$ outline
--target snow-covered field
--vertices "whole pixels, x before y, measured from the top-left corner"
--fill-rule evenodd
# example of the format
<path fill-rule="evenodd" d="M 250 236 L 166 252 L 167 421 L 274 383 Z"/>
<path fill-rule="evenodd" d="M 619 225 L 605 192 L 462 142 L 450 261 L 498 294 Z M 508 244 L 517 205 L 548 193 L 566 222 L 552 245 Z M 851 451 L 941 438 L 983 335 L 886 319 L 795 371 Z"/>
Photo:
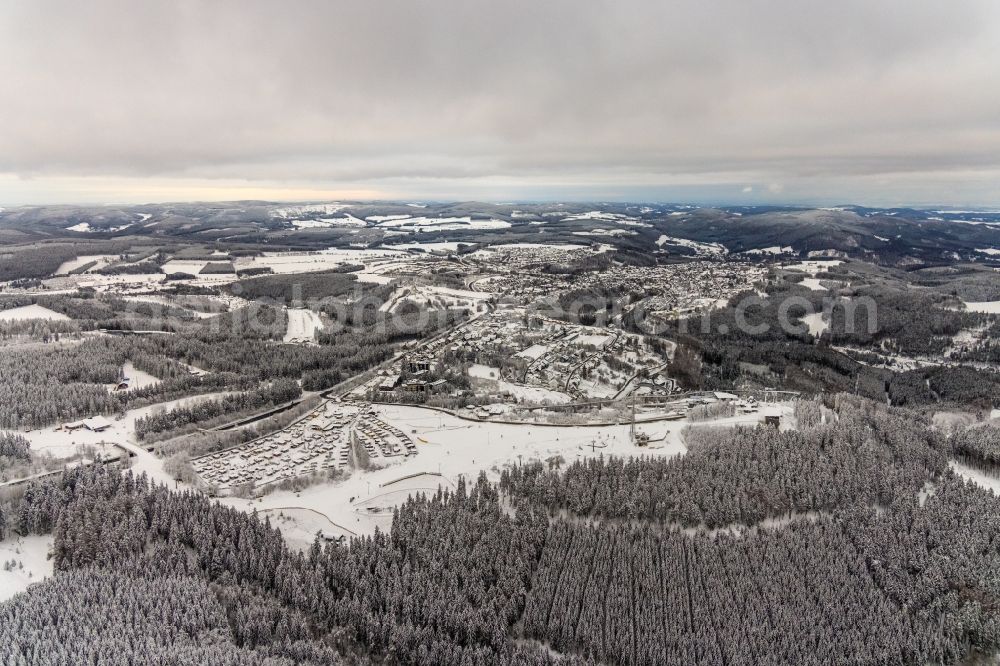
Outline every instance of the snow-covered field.
<path fill-rule="evenodd" d="M 984 302 L 965 302 L 964 304 L 967 310 L 971 312 L 994 314 L 1000 313 L 1000 301 L 988 301 Z"/>
<path fill-rule="evenodd" d="M 532 359 L 536 359 L 545 354 L 548 350 L 548 345 L 533 345 L 518 353 L 517 356 Z"/>
<path fill-rule="evenodd" d="M 822 312 L 805 315 L 802 319 L 803 323 L 808 327 L 809 333 L 816 337 L 818 337 L 829 328 L 829 322 L 824 319 Z"/>
<path fill-rule="evenodd" d="M 197 276 L 199 273 L 209 262 L 204 260 L 187 260 L 173 259 L 164 263 L 161 268 L 164 274 L 179 273 L 185 273 Z"/>
<path fill-rule="evenodd" d="M 388 227 L 421 232 L 430 229 L 441 231 L 476 229 L 499 229 L 512 227 L 511 223 L 498 219 L 473 219 L 467 216 L 463 217 L 447 217 L 433 218 L 422 216 L 413 217 L 395 216 L 385 216 L 393 219 L 384 219 L 376 225 L 381 228 Z"/>
<path fill-rule="evenodd" d="M 964 478 L 992 492 L 996 495 L 1000 496 L 1000 478 L 997 478 L 953 460 L 949 464 L 952 470 Z"/>
<path fill-rule="evenodd" d="M 186 309 L 194 316 L 200 318 L 209 318 L 220 314 L 220 312 L 205 312 L 198 310 L 194 310 L 187 308 L 179 301 L 166 296 L 162 296 L 147 294 L 135 295 L 123 296 L 124 300 L 138 302 L 148 303 L 166 306 Z M 219 301 L 220 305 L 222 304 L 220 299 L 213 299 Z M 208 298 L 207 296 L 202 298 Z M 220 310 L 224 309 L 220 307 Z"/>
<path fill-rule="evenodd" d="M 126 362 L 123 367 L 122 374 L 126 377 L 130 379 L 130 383 L 129 390 L 142 389 L 157 384 L 161 381 L 156 377 L 144 371 L 138 369 L 130 362 Z"/>
<path fill-rule="evenodd" d="M 577 337 L 574 341 L 575 342 L 582 345 L 591 345 L 598 348 L 602 348 L 611 340 L 612 336 L 608 334 L 585 334 Z"/>
<path fill-rule="evenodd" d="M 626 236 L 637 235 L 637 232 L 624 229 L 594 229 L 590 231 L 575 231 L 571 233 L 574 235 L 581 236 L 604 237 Z"/>
<path fill-rule="evenodd" d="M 388 250 L 403 251 L 414 249 L 419 250 L 425 250 L 428 252 L 456 252 L 462 243 L 456 242 L 440 241 L 439 242 L 392 244 L 387 244 L 382 247 Z"/>
<path fill-rule="evenodd" d="M 811 260 L 783 266 L 785 269 L 805 272 L 814 278 L 817 273 L 826 271 L 830 268 L 842 264 L 843 260 L 831 259 L 826 260 Z"/>
<path fill-rule="evenodd" d="M 654 445 L 648 448 L 637 447 L 630 441 L 628 425 L 592 427 L 525 425 L 471 422 L 434 410 L 418 407 L 374 405 L 380 419 L 402 430 L 416 442 L 418 453 L 388 467 L 372 471 L 355 471 L 349 479 L 317 485 L 299 492 L 279 491 L 257 500 L 227 498 L 220 500 L 225 504 L 250 511 L 255 509 L 259 512 L 290 507 L 315 510 L 341 528 L 329 527 L 334 534 L 372 534 L 376 528 L 386 532 L 391 525 L 392 507 L 403 501 L 410 492 L 432 492 L 439 484 L 453 486 L 461 475 L 472 482 L 482 469 L 495 482 L 505 465 L 560 456 L 567 462 L 597 455 L 636 456 L 642 455 L 671 456 L 687 452 L 679 434 L 688 421 L 668 421 L 640 425 L 639 429 L 651 437 Z M 763 412 L 698 423 L 696 427 L 718 425 L 753 424 L 763 421 Z M 791 406 L 768 406 L 788 419 L 791 414 Z M 293 538 L 298 539 L 316 523 L 309 523 L 307 527 L 294 527 Z M 390 482 L 412 474 L 425 474 L 411 480 L 384 486 Z M 443 481 L 433 475 L 443 474 Z"/>
<path fill-rule="evenodd" d="M 298 228 L 318 228 L 341 227 L 363 227 L 367 226 L 365 221 L 346 213 L 344 217 L 298 220 L 292 220 L 291 224 Z"/>
<path fill-rule="evenodd" d="M 739 254 L 748 255 L 770 255 L 774 256 L 778 255 L 794 253 L 794 248 L 790 246 L 782 247 L 778 246 L 769 247 L 747 250 Z"/>
<path fill-rule="evenodd" d="M 656 242 L 656 246 L 673 245 L 693 249 L 698 256 L 723 256 L 728 254 L 728 250 L 723 245 L 716 243 L 703 243 L 686 239 L 668 236 L 664 234 L 659 236 Z"/>
<path fill-rule="evenodd" d="M 315 312 L 306 308 L 290 308 L 286 310 L 288 318 L 288 327 L 284 337 L 284 343 L 307 343 L 315 341 L 315 333 L 323 328 L 323 323 L 319 315 Z"/>
<path fill-rule="evenodd" d="M 108 417 L 112 424 L 110 428 L 102 432 L 94 432 L 84 429 L 79 429 L 71 432 L 57 429 L 58 425 L 20 433 L 30 441 L 32 452 L 51 455 L 56 458 L 66 458 L 78 454 L 80 445 L 90 445 L 103 455 L 113 456 L 119 453 L 111 443 L 136 442 L 134 426 L 136 420 L 156 410 L 168 410 L 180 405 L 193 405 L 200 401 L 223 396 L 227 392 L 222 392 L 179 399 L 127 411 L 122 418 Z"/>
<path fill-rule="evenodd" d="M 344 204 L 337 202 L 330 203 L 294 205 L 277 208 L 271 211 L 271 216 L 286 219 L 298 216 L 318 213 L 326 215 L 332 215 L 344 209 L 352 207 L 350 204 Z"/>
<path fill-rule="evenodd" d="M 46 289 L 44 293 L 49 294 L 62 292 L 69 293 L 79 288 L 92 288 L 101 292 L 114 292 L 118 294 L 149 292 L 158 288 L 165 278 L 165 274 L 139 274 L 103 275 L 89 273 L 85 274 L 45 279 L 44 284 Z"/>
<path fill-rule="evenodd" d="M 236 259 L 234 264 L 238 271 L 250 268 L 268 267 L 276 274 L 289 274 L 321 271 L 336 268 L 345 264 L 362 263 L 376 259 L 404 255 L 402 251 L 383 249 L 378 250 L 358 249 L 331 249 L 320 252 L 310 252 L 266 253 L 262 256 Z"/>
<path fill-rule="evenodd" d="M 56 275 L 68 274 L 70 271 L 75 270 L 91 262 L 98 262 L 91 270 L 107 266 L 110 262 L 115 260 L 118 256 L 110 255 L 84 255 L 62 263 L 55 272 Z"/>
<path fill-rule="evenodd" d="M 827 287 L 823 286 L 819 278 L 810 277 L 802 279 L 799 284 L 811 290 L 827 291 Z"/>
<path fill-rule="evenodd" d="M 33 535 L 25 537 L 9 537 L 0 543 L 0 603 L 25 590 L 31 584 L 42 580 L 53 574 L 53 562 L 47 557 L 53 542 L 52 535 L 42 536 Z M 11 571 L 4 571 L 4 565 L 12 560 L 19 564 Z"/>
<path fill-rule="evenodd" d="M 12 321 L 36 319 L 43 319 L 61 321 L 68 321 L 70 317 L 36 304 L 33 304 L 0 311 L 0 321 Z"/>

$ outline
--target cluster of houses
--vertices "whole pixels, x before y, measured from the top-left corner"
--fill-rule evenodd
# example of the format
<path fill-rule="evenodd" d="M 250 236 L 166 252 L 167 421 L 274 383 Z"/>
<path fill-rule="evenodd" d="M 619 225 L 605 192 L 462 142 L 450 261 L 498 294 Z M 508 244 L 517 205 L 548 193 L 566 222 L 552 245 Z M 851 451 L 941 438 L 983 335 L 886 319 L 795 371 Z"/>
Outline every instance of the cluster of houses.
<path fill-rule="evenodd" d="M 379 456 L 389 458 L 397 456 L 404 456 L 415 455 L 417 451 L 414 442 L 402 431 L 369 414 L 361 416 L 353 430 L 354 435 L 370 456 Z"/>
<path fill-rule="evenodd" d="M 257 488 L 301 476 L 306 476 L 349 466 L 350 441 L 345 432 L 358 416 L 358 409 L 336 403 L 329 403 L 312 412 L 286 429 L 223 451 L 196 458 L 191 461 L 203 488 L 219 494 L 226 494 L 238 486 L 252 485 Z"/>
<path fill-rule="evenodd" d="M 290 479 L 351 467 L 351 448 L 353 441 L 362 444 L 370 457 L 388 457 L 416 455 L 416 447 L 412 440 L 400 430 L 376 418 L 369 404 L 350 401 L 326 403 L 285 429 L 229 449 L 196 458 L 191 461 L 202 489 L 214 494 L 225 495 L 242 486 L 252 486 L 255 491 Z"/>

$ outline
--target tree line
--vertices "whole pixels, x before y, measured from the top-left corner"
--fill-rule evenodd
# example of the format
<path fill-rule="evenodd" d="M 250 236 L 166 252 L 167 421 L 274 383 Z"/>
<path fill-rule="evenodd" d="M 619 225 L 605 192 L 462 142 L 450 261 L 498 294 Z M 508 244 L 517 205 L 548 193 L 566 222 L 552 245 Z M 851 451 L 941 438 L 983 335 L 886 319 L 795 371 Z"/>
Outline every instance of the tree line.
<path fill-rule="evenodd" d="M 187 426 L 203 423 L 224 415 L 232 415 L 288 402 L 300 396 L 302 392 L 297 382 L 289 379 L 282 379 L 248 391 L 227 395 L 213 400 L 202 400 L 190 406 L 178 406 L 168 411 L 154 412 L 146 416 L 138 418 L 135 423 L 135 433 L 141 441 L 152 435 L 179 430 Z"/>

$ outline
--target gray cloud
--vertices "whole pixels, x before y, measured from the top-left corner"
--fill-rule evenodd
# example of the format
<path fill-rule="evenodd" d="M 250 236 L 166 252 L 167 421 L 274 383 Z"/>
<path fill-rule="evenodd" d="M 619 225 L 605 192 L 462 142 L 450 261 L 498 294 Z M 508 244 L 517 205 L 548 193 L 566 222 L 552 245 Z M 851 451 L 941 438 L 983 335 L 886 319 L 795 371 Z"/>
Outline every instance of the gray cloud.
<path fill-rule="evenodd" d="M 102 188 L 142 192 L 142 183 L 243 183 L 255 187 L 365 190 L 390 196 L 586 196 L 590 191 L 616 197 L 712 196 L 746 201 L 779 199 L 897 200 L 959 196 L 980 202 L 1000 201 L 1000 59 L 994 57 L 1000 12 L 997 2 L 826 2 L 747 0 L 729 2 L 452 0 L 293 2 L 58 2 L 9 0 L 0 14 L 0 197 L 56 197 L 67 182 L 77 197 L 87 178 L 101 178 Z"/>

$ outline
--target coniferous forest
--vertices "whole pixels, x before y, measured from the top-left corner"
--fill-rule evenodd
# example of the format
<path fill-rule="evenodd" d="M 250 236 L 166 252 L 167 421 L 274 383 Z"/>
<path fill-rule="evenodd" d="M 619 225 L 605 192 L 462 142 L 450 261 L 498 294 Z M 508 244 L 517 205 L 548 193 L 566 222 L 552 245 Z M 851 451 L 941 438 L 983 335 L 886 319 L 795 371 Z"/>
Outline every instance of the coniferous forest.
<path fill-rule="evenodd" d="M 482 476 L 455 489 L 413 497 L 396 511 L 390 532 L 342 543 L 317 541 L 305 552 L 292 551 L 269 521 L 226 507 L 193 492 L 174 492 L 108 466 L 77 469 L 28 487 L 21 498 L 5 507 L 0 524 L 19 534 L 53 534 L 55 576 L 0 606 L 0 662 L 7 664 L 61 663 L 280 664 L 381 663 L 416 664 L 957 664 L 1000 647 L 1000 499 L 953 474 L 946 465 L 954 444 L 915 413 L 842 394 L 800 406 L 800 431 L 781 432 L 765 427 L 691 433 L 689 454 L 670 460 L 598 458 L 559 469 L 535 463 L 507 468 L 495 485 Z"/>

